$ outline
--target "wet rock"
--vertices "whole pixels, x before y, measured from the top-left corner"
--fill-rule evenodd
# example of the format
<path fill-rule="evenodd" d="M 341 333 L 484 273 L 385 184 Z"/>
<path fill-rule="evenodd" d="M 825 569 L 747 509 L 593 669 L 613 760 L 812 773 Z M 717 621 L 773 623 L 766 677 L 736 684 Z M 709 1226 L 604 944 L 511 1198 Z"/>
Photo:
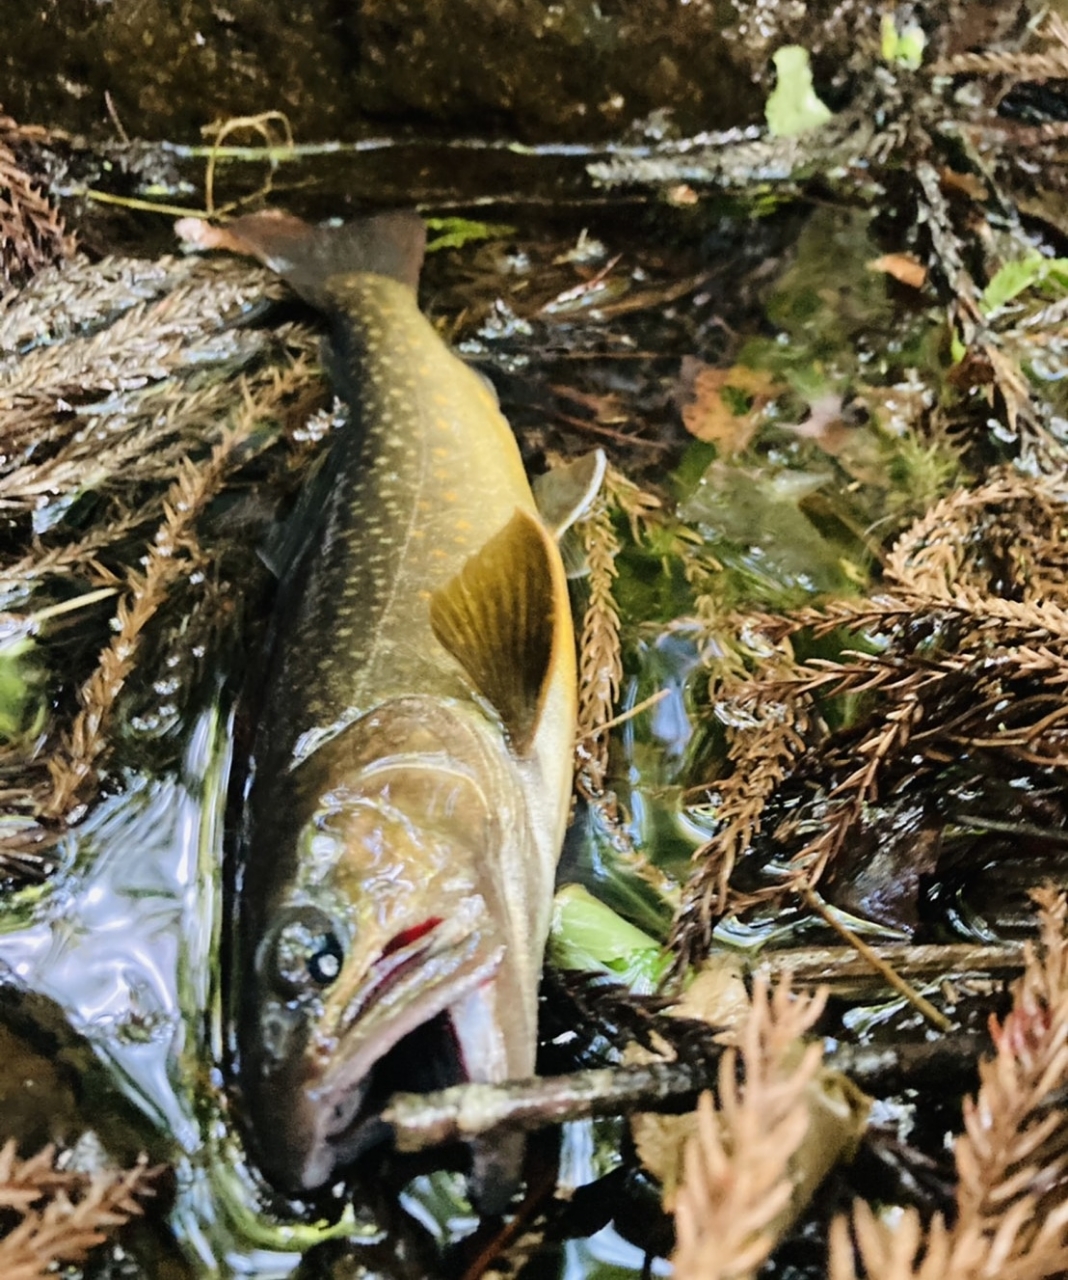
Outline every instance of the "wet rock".
<path fill-rule="evenodd" d="M 9 6 L 1 63 L 6 109 L 17 117 L 83 133 L 114 134 L 117 120 L 131 137 L 192 138 L 212 120 L 278 109 L 288 115 L 299 137 L 354 137 L 371 117 L 377 124 L 413 123 L 488 133 L 502 130 L 529 139 L 617 136 L 634 122 L 667 108 L 681 131 L 718 128 L 760 120 L 771 50 L 797 38 L 815 51 L 817 78 L 838 74 L 853 46 L 856 26 L 875 21 L 855 1 L 795 0 L 788 4 L 660 0 L 568 0 L 564 3 L 505 0 L 314 0 L 295 6 L 264 0 L 195 0 L 148 3 L 144 0 L 73 0 L 61 6 Z"/>

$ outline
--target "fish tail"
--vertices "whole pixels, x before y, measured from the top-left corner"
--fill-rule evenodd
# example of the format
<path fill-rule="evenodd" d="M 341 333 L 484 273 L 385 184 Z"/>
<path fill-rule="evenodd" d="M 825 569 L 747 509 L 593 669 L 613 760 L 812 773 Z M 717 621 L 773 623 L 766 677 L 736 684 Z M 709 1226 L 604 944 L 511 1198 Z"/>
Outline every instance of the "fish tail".
<path fill-rule="evenodd" d="M 328 282 L 336 277 L 353 273 L 371 273 L 392 277 L 416 290 L 424 253 L 426 234 L 423 221 L 415 212 L 399 210 L 336 226 L 315 227 L 295 217 L 270 212 L 242 217 L 218 227 L 199 219 L 187 218 L 176 223 L 175 232 L 189 245 L 202 249 L 222 249 L 254 256 L 283 277 L 293 289 L 314 306 L 328 307 Z"/>

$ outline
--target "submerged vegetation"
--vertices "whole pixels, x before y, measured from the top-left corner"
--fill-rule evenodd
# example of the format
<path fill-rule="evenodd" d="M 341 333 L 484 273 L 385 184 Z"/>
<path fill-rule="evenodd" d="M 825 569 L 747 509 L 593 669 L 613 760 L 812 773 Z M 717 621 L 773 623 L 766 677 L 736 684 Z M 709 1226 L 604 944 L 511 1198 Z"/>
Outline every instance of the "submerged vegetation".
<path fill-rule="evenodd" d="M 580 641 L 575 823 L 556 909 L 546 989 L 545 1074 L 649 1066 L 651 1111 L 714 1087 L 684 1119 L 588 1122 L 586 1173 L 556 1191 L 556 1156 L 541 1156 L 514 1222 L 468 1238 L 447 1182 L 415 1181 L 442 1221 L 431 1266 L 466 1276 L 533 1273 L 613 1219 L 647 1256 L 672 1256 L 678 1277 L 753 1276 L 764 1264 L 836 1280 L 1055 1275 L 1068 1265 L 1068 1200 L 1065 1195 L 1068 820 L 1067 264 L 1059 160 L 1065 121 L 1043 115 L 1068 73 L 1068 25 L 1053 16 L 1006 49 L 960 49 L 950 34 L 882 24 L 859 40 L 854 97 L 817 96 L 803 50 L 775 60 L 781 82 L 767 133 L 622 148 L 588 172 L 632 204 L 581 209 L 586 225 L 448 227 L 424 287 L 440 330 L 492 375 L 533 470 L 599 445 L 611 455 L 603 491 L 565 540 Z M 243 262 L 85 255 L 50 190 L 49 134 L 0 119 L 0 627 L 0 863 L 12 932 L 85 872 L 81 834 L 95 813 L 138 783 L 177 772 L 199 710 L 235 692 L 264 635 L 277 530 L 345 415 L 325 387 L 313 323 L 269 276 Z M 143 1162 L 124 1173 L 78 1173 L 39 1141 L 0 1158 L 1 1270 L 27 1277 L 72 1262 L 141 1208 L 155 1181 Z M 253 1246 L 281 1250 L 358 1232 L 336 1197 L 314 1206 L 278 1203 L 250 1178 L 238 1210 Z M 526 1125 L 594 1112 L 579 1078 L 502 1101 Z M 198 1029 L 215 1153 L 233 1154 L 217 1072 L 221 1040 Z M 174 1221 L 211 1232 L 203 1206 Z M 212 155 L 210 204 L 228 172 Z M 587 1255 L 586 1275 L 625 1274 Z"/>

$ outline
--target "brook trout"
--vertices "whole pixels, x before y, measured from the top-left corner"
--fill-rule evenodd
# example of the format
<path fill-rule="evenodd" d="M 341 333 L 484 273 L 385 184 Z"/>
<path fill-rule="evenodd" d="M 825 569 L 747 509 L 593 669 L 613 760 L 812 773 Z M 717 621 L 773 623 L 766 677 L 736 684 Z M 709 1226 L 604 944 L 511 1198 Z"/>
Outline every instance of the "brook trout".
<path fill-rule="evenodd" d="M 237 892 L 235 1015 L 238 1082 L 254 1153 L 266 1175 L 282 1189 L 298 1193 L 320 1187 L 363 1151 L 375 1129 L 366 1119 L 393 1089 L 529 1076 L 534 1068 L 537 989 L 549 922 L 555 868 L 568 815 L 576 709 L 574 640 L 563 565 L 552 533 L 539 514 L 512 434 L 489 387 L 447 348 L 417 306 L 415 291 L 425 235 L 419 218 L 399 213 L 332 230 L 267 215 L 239 220 L 222 231 L 187 221 L 178 232 L 205 247 L 225 247 L 257 255 L 332 319 L 332 370 L 351 406 L 353 423 L 337 440 L 315 536 L 282 593 L 254 758 Z M 484 1158 L 483 1197 L 494 1184 L 493 1157 Z"/>

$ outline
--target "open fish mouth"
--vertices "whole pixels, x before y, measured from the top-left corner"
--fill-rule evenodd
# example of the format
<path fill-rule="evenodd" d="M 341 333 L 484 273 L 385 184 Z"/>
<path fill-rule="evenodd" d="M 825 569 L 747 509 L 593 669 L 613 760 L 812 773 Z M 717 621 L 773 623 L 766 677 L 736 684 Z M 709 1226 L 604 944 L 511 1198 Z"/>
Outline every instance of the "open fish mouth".
<path fill-rule="evenodd" d="M 368 1090 L 376 1066 L 410 1034 L 444 1014 L 495 977 L 506 950 L 499 944 L 487 949 L 484 936 L 461 917 L 435 923 L 408 944 L 384 954 L 346 1007 L 338 1040 L 320 1077 L 307 1086 L 306 1098 L 316 1117 L 319 1140 L 331 1149 L 333 1167 L 348 1163 L 385 1136 L 384 1127 L 366 1109 Z M 384 1098 L 389 1082 L 377 1081 L 376 1093 Z"/>

